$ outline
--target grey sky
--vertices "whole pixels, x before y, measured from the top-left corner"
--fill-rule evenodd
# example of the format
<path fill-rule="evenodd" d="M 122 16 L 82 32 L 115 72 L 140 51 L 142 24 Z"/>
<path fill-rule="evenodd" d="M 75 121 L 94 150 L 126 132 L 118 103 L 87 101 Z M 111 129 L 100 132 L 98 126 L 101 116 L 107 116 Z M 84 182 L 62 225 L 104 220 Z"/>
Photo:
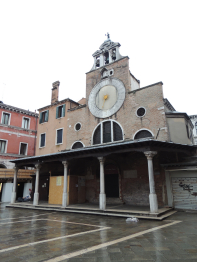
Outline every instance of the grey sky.
<path fill-rule="evenodd" d="M 20 0 L 8 1 L 1 0 L 0 5 L 1 14 L 0 19 L 0 99 L 5 103 L 33 111 L 50 103 L 52 82 L 60 80 L 60 99 L 69 98 L 78 101 L 81 97 L 85 97 L 86 72 L 90 70 L 93 64 L 92 54 L 96 51 L 106 38 L 105 34 L 109 31 L 111 40 L 115 42 L 120 42 L 121 46 L 120 51 L 122 55 L 129 55 L 131 72 L 141 83 L 141 87 L 161 81 L 164 83 L 164 95 L 170 101 L 177 111 L 184 111 L 190 114 L 197 114 L 197 109 L 195 108 L 196 84 L 197 39 L 196 34 L 197 17 L 196 13 L 197 2 L 192 0 L 184 1 L 179 0 L 153 1 L 124 1 L 90 1 L 44 0 L 24 1 Z"/>

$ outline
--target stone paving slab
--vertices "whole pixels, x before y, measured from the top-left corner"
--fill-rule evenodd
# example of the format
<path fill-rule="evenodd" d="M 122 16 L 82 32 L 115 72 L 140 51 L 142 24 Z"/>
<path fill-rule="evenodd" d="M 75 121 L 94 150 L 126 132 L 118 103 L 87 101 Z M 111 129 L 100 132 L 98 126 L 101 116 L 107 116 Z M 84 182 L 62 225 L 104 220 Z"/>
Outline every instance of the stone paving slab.
<path fill-rule="evenodd" d="M 104 217 L 90 215 L 74 214 L 69 214 L 56 212 L 5 208 L 5 204 L 0 204 L 0 261 L 5 262 L 26 261 L 31 262 L 50 261 L 52 258 L 54 262 L 59 261 L 82 261 L 86 262 L 93 261 L 97 262 L 124 261 L 197 261 L 197 214 L 183 212 L 179 212 L 171 216 L 169 220 L 159 221 L 149 221 L 141 220 L 137 222 L 126 223 L 126 219 L 122 218 Z M 67 254 L 76 254 L 73 257 L 59 260 L 56 259 Z M 147 233 L 146 230 L 162 226 L 167 226 Z M 100 247 L 101 244 L 103 246 L 87 253 L 87 249 L 94 247 Z M 136 237 L 121 241 L 120 239 L 127 237 L 132 237 L 138 233 Z M 167 225 L 174 221 L 183 221 L 169 226 Z M 13 249 L 20 245 L 28 244 L 28 246 Z M 58 237 L 59 239 L 47 242 L 43 242 Z M 38 241 L 43 241 L 38 244 L 30 244 Z M 95 229 L 99 231 L 93 232 L 88 232 Z M 80 254 L 81 250 L 85 250 L 83 254 Z M 8 251 L 5 251 L 6 248 L 12 248 Z M 114 240 L 113 244 L 107 244 Z M 76 236 L 69 236 L 74 234 Z"/>

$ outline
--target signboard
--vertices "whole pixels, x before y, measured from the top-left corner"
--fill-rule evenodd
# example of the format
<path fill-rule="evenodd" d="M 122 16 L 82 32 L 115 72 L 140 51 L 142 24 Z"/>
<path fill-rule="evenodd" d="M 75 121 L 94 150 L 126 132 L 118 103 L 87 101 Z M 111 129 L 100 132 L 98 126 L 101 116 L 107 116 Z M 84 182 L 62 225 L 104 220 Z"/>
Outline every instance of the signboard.
<path fill-rule="evenodd" d="M 56 179 L 56 186 L 61 186 L 62 184 L 62 177 L 60 176 L 59 175 Z"/>

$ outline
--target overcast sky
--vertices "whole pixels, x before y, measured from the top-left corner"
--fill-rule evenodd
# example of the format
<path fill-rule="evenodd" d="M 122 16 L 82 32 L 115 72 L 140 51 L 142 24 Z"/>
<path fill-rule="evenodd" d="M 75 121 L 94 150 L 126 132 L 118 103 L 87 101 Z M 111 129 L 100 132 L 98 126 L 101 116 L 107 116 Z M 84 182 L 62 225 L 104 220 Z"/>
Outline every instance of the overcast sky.
<path fill-rule="evenodd" d="M 89 71 L 94 63 L 92 55 L 106 39 L 105 34 L 109 31 L 111 40 L 121 44 L 120 51 L 121 55 L 130 57 L 130 72 L 140 81 L 142 87 L 161 81 L 163 82 L 164 96 L 170 101 L 177 111 L 197 114 L 196 102 L 197 48 L 197 17 L 196 13 L 197 7 L 197 0 L 174 0 L 156 1 L 146 0 L 96 1 L 78 0 L 72 1 L 62 0 L 31 0 L 0 0 L 0 100 L 7 104 L 33 111 L 39 108 L 50 104 L 52 83 L 58 80 L 60 81 L 60 100 L 68 97 L 76 101 L 85 96 L 86 77 L 85 73 Z"/>

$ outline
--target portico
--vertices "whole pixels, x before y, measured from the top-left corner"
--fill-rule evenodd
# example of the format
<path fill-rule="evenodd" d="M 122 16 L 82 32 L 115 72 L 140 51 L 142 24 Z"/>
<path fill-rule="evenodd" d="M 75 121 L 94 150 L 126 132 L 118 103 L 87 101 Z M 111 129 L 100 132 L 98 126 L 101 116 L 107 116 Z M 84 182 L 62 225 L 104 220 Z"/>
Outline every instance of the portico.
<path fill-rule="evenodd" d="M 153 214 L 157 214 L 159 209 L 167 204 L 166 197 L 165 178 L 165 174 L 162 170 L 160 165 L 165 162 L 169 162 L 168 157 L 170 154 L 170 159 L 183 155 L 189 155 L 194 149 L 192 146 L 163 142 L 152 139 L 146 139 L 138 141 L 126 141 L 118 143 L 111 143 L 100 146 L 95 146 L 65 151 L 48 155 L 38 156 L 16 160 L 13 160 L 16 166 L 15 171 L 15 185 L 17 182 L 17 169 L 23 166 L 35 166 L 36 172 L 33 206 L 39 206 L 39 188 L 41 191 L 43 187 L 39 187 L 39 178 L 47 172 L 50 174 L 49 179 L 51 183 L 52 177 L 56 179 L 62 178 L 62 186 L 55 191 L 61 193 L 61 204 L 62 208 L 69 208 L 72 204 L 87 203 L 98 204 L 99 210 L 106 211 L 106 205 L 109 205 L 111 200 L 119 199 L 120 203 L 132 206 L 149 206 L 149 213 Z M 105 172 L 106 167 L 110 167 L 112 171 L 109 179 L 113 180 L 114 172 L 110 166 L 116 166 L 119 177 L 119 197 L 115 199 L 110 198 L 106 198 Z M 12 205 L 15 201 L 14 196 L 16 192 L 15 186 L 13 189 Z M 49 197 L 51 193 L 51 184 L 49 190 Z"/>

